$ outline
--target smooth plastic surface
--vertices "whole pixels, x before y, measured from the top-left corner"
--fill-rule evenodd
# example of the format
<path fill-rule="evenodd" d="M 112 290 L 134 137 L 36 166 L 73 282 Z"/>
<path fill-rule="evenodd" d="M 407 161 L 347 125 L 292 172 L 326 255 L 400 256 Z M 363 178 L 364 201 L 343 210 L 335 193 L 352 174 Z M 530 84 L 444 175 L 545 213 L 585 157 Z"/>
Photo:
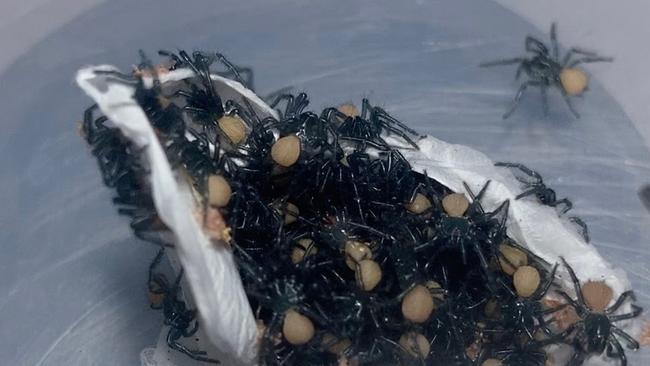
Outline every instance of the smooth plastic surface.
<path fill-rule="evenodd" d="M 522 54 L 524 34 L 536 33 L 531 26 L 495 4 L 481 0 L 399 2 L 391 1 L 330 1 L 307 5 L 294 1 L 192 1 L 116 0 L 88 11 L 38 45 L 0 76 L 0 104 L 2 131 L 0 138 L 0 199 L 4 206 L 0 214 L 0 355 L 4 363 L 15 365 L 138 365 L 140 349 L 156 342 L 162 321 L 161 315 L 148 309 L 145 294 L 146 266 L 156 250 L 131 238 L 126 220 L 117 216 L 110 202 L 110 192 L 102 187 L 97 168 L 74 128 L 89 100 L 73 84 L 74 71 L 85 64 L 110 63 L 126 68 L 137 59 L 137 48 L 144 48 L 151 56 L 158 48 L 219 49 L 235 62 L 256 68 L 256 85 L 261 95 L 287 85 L 309 92 L 314 109 L 366 96 L 411 126 L 446 141 L 468 145 L 487 154 L 493 160 L 520 161 L 539 171 L 560 196 L 572 198 L 576 213 L 590 225 L 593 243 L 609 261 L 627 270 L 642 306 L 650 307 L 650 246 L 650 217 L 639 202 L 635 190 L 650 179 L 650 155 L 631 123 L 609 96 L 594 81 L 584 100 L 575 103 L 583 118 L 574 121 L 558 96 L 552 93 L 550 117 L 543 118 L 538 92 L 531 90 L 510 120 L 500 120 L 518 85 L 513 79 L 514 68 L 480 69 L 478 62 Z M 649 361 L 649 352 L 628 353 L 633 365 Z"/>

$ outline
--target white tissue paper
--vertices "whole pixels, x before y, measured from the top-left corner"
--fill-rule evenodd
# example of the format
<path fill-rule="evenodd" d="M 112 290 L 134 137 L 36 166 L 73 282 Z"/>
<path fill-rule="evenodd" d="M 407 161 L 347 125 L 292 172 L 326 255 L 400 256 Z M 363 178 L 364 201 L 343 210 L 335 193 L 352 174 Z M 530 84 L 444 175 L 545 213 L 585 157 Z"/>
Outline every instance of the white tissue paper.
<path fill-rule="evenodd" d="M 94 74 L 98 70 L 117 70 L 109 65 L 81 69 L 77 75 L 77 83 L 94 100 L 105 115 L 138 147 L 143 147 L 151 170 L 151 181 L 155 205 L 161 218 L 174 233 L 177 239 L 175 254 L 184 268 L 191 295 L 188 300 L 197 307 L 200 315 L 200 331 L 191 341 L 190 347 L 209 351 L 209 355 L 218 358 L 224 365 L 253 365 L 256 358 L 256 324 L 240 280 L 231 252 L 225 247 L 211 244 L 192 215 L 190 191 L 186 184 L 176 181 L 170 165 L 145 114 L 132 97 L 134 87 L 107 81 L 107 76 Z M 521 192 L 520 184 L 507 169 L 495 167 L 493 162 L 483 154 L 466 146 L 450 144 L 432 137 L 424 137 L 418 141 L 419 151 L 404 146 L 401 151 L 414 170 L 425 173 L 454 191 L 465 193 L 463 181 L 476 193 L 490 179 L 490 185 L 482 201 L 485 210 L 494 210 L 505 200 L 510 200 L 507 228 L 509 236 L 551 264 L 559 263 L 562 256 L 572 266 L 581 281 L 604 280 L 613 290 L 615 299 L 624 291 L 630 289 L 630 283 L 624 271 L 613 267 L 600 256 L 595 247 L 590 245 L 551 207 L 541 205 L 533 199 L 514 200 L 515 196 Z M 277 117 L 276 113 L 257 96 L 237 82 L 214 75 L 215 85 L 223 100 L 247 98 L 261 117 L 272 116 Z M 145 349 L 142 353 L 143 366 L 203 365 L 168 349 L 165 342 L 167 331 L 164 327 L 156 348 Z M 190 70 L 177 70 L 160 76 L 161 83 L 177 81 L 194 76 Z M 572 284 L 564 266 L 559 266 L 558 273 L 562 285 L 569 294 L 574 293 Z M 601 357 L 595 357 L 589 364 L 607 364 Z M 401 142 L 387 136 L 388 142 L 401 147 Z M 620 324 L 625 329 L 631 327 L 629 322 Z M 627 306 L 621 311 L 629 311 L 631 307 Z"/>

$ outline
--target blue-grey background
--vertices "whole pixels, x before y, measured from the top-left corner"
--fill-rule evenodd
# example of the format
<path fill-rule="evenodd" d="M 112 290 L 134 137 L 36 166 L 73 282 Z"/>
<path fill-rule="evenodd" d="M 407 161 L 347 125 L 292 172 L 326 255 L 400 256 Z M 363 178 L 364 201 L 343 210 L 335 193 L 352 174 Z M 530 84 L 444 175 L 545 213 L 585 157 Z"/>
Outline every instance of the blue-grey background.
<path fill-rule="evenodd" d="M 299 1 L 229 1 L 114 0 L 86 10 L 30 49 L 0 74 L 0 201 L 4 206 L 0 213 L 0 358 L 7 365 L 137 365 L 139 350 L 155 342 L 162 321 L 161 314 L 149 310 L 145 295 L 146 266 L 156 249 L 132 239 L 125 218 L 118 217 L 110 203 L 111 193 L 103 187 L 94 161 L 75 130 L 83 109 L 91 102 L 73 83 L 74 72 L 85 64 L 110 63 L 127 70 L 137 59 L 137 49 L 144 48 L 152 57 L 158 48 L 219 49 L 237 63 L 254 67 L 257 90 L 262 94 L 289 85 L 309 93 L 314 109 L 367 97 L 419 130 L 451 142 L 469 145 L 497 160 L 522 161 L 541 172 L 560 196 L 570 196 L 576 207 L 574 211 L 590 225 L 593 242 L 610 262 L 627 270 L 642 306 L 650 306 L 649 234 L 650 218 L 638 201 L 635 190 L 650 179 L 650 154 L 635 128 L 612 98 L 594 81 L 584 100 L 575 103 L 584 118 L 574 121 L 557 95 L 551 97 L 551 116 L 543 118 L 537 92 L 531 91 L 515 114 L 504 122 L 500 117 L 516 90 L 512 68 L 479 69 L 478 62 L 522 53 L 525 33 L 547 37 L 517 16 L 489 1 L 475 0 L 402 2 L 388 1 L 331 1 L 307 5 Z M 646 349 L 630 356 L 637 365 L 650 358 Z"/>

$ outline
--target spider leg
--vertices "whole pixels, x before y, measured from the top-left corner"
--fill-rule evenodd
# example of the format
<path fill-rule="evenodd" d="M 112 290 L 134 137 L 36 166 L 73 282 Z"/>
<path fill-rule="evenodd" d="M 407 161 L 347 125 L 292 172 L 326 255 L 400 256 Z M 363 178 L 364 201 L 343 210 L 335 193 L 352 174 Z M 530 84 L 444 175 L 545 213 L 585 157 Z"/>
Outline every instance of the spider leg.
<path fill-rule="evenodd" d="M 641 314 L 643 310 L 642 308 L 636 305 L 632 304 L 631 306 L 632 308 L 632 312 L 624 314 L 616 315 L 612 315 L 608 316 L 608 317 L 611 322 L 615 322 L 627 319 L 635 318 Z"/>
<path fill-rule="evenodd" d="M 271 108 L 275 109 L 278 104 L 283 101 L 285 101 L 285 110 L 290 108 L 293 105 L 294 101 L 294 96 L 291 94 L 279 94 L 269 105 Z"/>
<path fill-rule="evenodd" d="M 544 84 L 540 86 L 540 91 L 542 100 L 543 112 L 545 117 L 547 117 L 549 113 L 548 92 L 547 94 L 548 86 Z"/>
<path fill-rule="evenodd" d="M 574 352 L 571 358 L 567 364 L 567 366 L 579 366 L 583 364 L 585 360 L 585 356 L 586 356 L 579 345 L 580 344 L 573 344 L 572 347 L 573 345 Z"/>
<path fill-rule="evenodd" d="M 228 68 L 229 72 L 232 73 L 236 80 L 245 86 L 249 86 L 248 85 L 241 76 L 240 70 L 248 70 L 244 72 L 250 72 L 251 74 L 251 80 L 252 78 L 252 70 L 249 69 L 251 68 L 243 68 L 241 69 L 237 67 L 233 64 L 222 54 L 218 52 L 215 53 L 215 54 L 218 60 L 224 65 Z"/>
<path fill-rule="evenodd" d="M 634 350 L 635 350 L 639 349 L 640 345 L 638 341 L 637 341 L 631 336 L 628 333 L 613 325 L 612 326 L 612 332 L 621 337 L 625 340 L 627 344 L 629 349 Z"/>
<path fill-rule="evenodd" d="M 542 315 L 547 315 L 552 314 L 565 308 L 570 305 L 568 304 L 561 304 L 555 307 L 543 310 L 542 311 Z"/>
<path fill-rule="evenodd" d="M 577 59 L 571 62 L 567 65 L 565 66 L 568 68 L 572 68 L 584 63 L 606 62 L 613 62 L 614 59 L 611 57 L 605 57 L 598 56 L 594 57 L 585 57 Z"/>
<path fill-rule="evenodd" d="M 245 80 L 244 86 L 249 89 L 253 91 L 254 91 L 254 73 L 252 69 L 253 68 L 247 67 L 237 66 L 237 71 L 241 74 L 245 75 L 244 82 Z M 223 73 L 219 73 L 222 77 L 230 78 L 231 74 L 233 77 L 234 75 L 231 70 Z"/>
<path fill-rule="evenodd" d="M 507 119 L 515 110 L 518 106 L 520 102 L 522 96 L 528 87 L 529 86 L 540 86 L 541 84 L 540 82 L 536 81 L 526 81 L 521 85 L 516 94 L 513 102 L 511 106 L 506 112 L 503 116 L 503 119 Z"/>
<path fill-rule="evenodd" d="M 491 180 L 487 180 L 478 193 L 475 196 L 469 187 L 466 183 L 467 182 L 463 182 L 464 187 L 474 202 L 475 201 L 481 201 L 486 192 L 488 187 L 491 182 Z"/>
<path fill-rule="evenodd" d="M 174 63 L 174 65 L 172 65 L 170 69 L 173 70 L 180 66 L 183 62 L 182 61 L 177 55 L 170 51 L 164 50 L 159 50 L 158 53 L 161 56 L 170 58 Z"/>
<path fill-rule="evenodd" d="M 190 330 L 186 330 L 182 332 L 183 337 L 190 337 L 194 335 L 198 331 L 199 325 L 197 320 L 195 323 L 194 321 L 194 325 Z"/>
<path fill-rule="evenodd" d="M 627 298 L 630 298 L 634 300 L 636 299 L 634 292 L 632 290 L 628 290 L 628 291 L 623 292 L 612 306 L 608 308 L 605 312 L 606 314 L 610 314 L 617 310 L 624 302 Z"/>
<path fill-rule="evenodd" d="M 515 200 L 519 200 L 520 199 L 537 193 L 539 188 L 537 187 L 533 187 L 521 193 L 515 197 Z"/>
<path fill-rule="evenodd" d="M 544 296 L 548 291 L 553 282 L 554 277 L 555 279 L 555 274 L 557 270 L 558 266 L 558 263 L 556 263 L 553 268 L 549 276 L 548 277 L 549 279 L 542 289 L 539 296 L 540 296 L 540 298 Z"/>
<path fill-rule="evenodd" d="M 334 123 L 338 121 L 344 121 L 349 118 L 352 118 L 341 112 L 336 108 L 332 107 L 326 109 L 321 113 L 320 118 L 325 120 L 330 123 Z"/>
<path fill-rule="evenodd" d="M 501 60 L 496 60 L 492 61 L 482 62 L 477 66 L 481 67 L 488 67 L 506 65 L 519 64 L 520 64 L 525 61 L 526 61 L 526 59 L 522 57 L 517 57 L 513 58 L 509 58 Z M 519 70 L 522 66 L 523 65 L 519 65 L 519 69 L 516 70 Z M 520 71 L 517 71 L 517 75 L 519 75 Z"/>
<path fill-rule="evenodd" d="M 125 74 L 119 71 L 113 70 L 96 70 L 93 74 L 100 75 L 105 75 L 107 78 L 109 80 L 120 83 L 126 85 L 137 85 L 139 82 L 138 78 L 128 74 Z"/>
<path fill-rule="evenodd" d="M 460 243 L 460 247 L 462 262 L 465 265 L 467 265 L 467 251 L 464 243 Z"/>
<path fill-rule="evenodd" d="M 414 130 L 397 119 L 393 117 L 387 112 L 383 109 L 378 107 L 374 107 L 375 113 L 380 117 L 387 123 L 396 125 L 401 128 L 410 133 L 416 136 L 420 135 Z"/>
<path fill-rule="evenodd" d="M 274 100 L 278 95 L 289 94 L 289 93 L 293 88 L 293 86 L 286 86 L 284 87 L 267 94 L 260 98 L 268 104 L 270 104 L 270 101 Z"/>
<path fill-rule="evenodd" d="M 405 141 L 416 149 L 419 150 L 419 146 L 403 131 L 392 126 L 386 124 L 385 126 L 389 131 L 394 133 L 398 135 L 404 139 Z"/>
<path fill-rule="evenodd" d="M 527 59 L 521 57 L 517 57 L 517 58 L 504 59 L 485 62 L 479 64 L 480 67 L 488 67 L 504 65 L 509 65 L 523 62 Z"/>
<path fill-rule="evenodd" d="M 192 94 L 184 90 L 180 89 L 179 90 L 175 92 L 170 96 L 172 97 L 176 97 L 181 96 L 187 98 L 192 98 Z"/>
<path fill-rule="evenodd" d="M 560 211 L 560 215 L 564 214 L 573 208 L 573 205 L 571 201 L 566 198 L 564 198 L 548 204 L 549 206 L 556 207 L 562 205 L 565 207 Z"/>
<path fill-rule="evenodd" d="M 580 311 L 580 309 L 583 309 L 583 306 L 582 306 L 577 302 L 570 297 L 566 292 L 562 291 L 559 291 L 557 292 L 561 297 L 565 298 L 563 299 L 577 310 L 575 311 Z"/>
<path fill-rule="evenodd" d="M 513 168 L 515 168 L 534 179 L 536 183 L 542 183 L 542 178 L 540 174 L 524 165 L 519 163 L 497 162 L 494 166 Z"/>
<path fill-rule="evenodd" d="M 627 366 L 627 360 L 624 349 L 623 348 L 619 341 L 615 337 L 610 335 L 609 340 L 610 338 L 610 344 L 613 345 L 616 350 L 616 354 L 611 353 L 611 349 L 606 354 L 610 357 L 614 356 L 614 355 L 619 357 L 620 361 L 621 361 L 620 366 Z"/>
<path fill-rule="evenodd" d="M 575 55 L 579 55 L 589 57 L 598 57 L 597 53 L 592 51 L 586 50 L 579 48 L 575 47 L 571 47 L 567 52 L 561 63 L 562 67 L 566 67 L 566 65 L 570 62 L 572 57 Z"/>
<path fill-rule="evenodd" d="M 563 91 L 562 94 L 566 104 L 571 112 L 574 116 L 574 117 L 579 119 L 580 118 L 580 114 L 576 111 L 572 103 L 568 94 L 565 94 L 567 93 Z"/>
<path fill-rule="evenodd" d="M 590 242 L 590 238 L 589 231 L 587 224 L 581 219 L 580 218 L 575 216 L 571 216 L 570 218 L 569 216 L 569 221 L 573 223 L 580 228 L 580 233 L 583 238 L 584 238 L 585 242 L 589 243 Z"/>
<path fill-rule="evenodd" d="M 295 114 L 301 114 L 306 107 L 308 106 L 309 102 L 309 100 L 307 94 L 303 92 L 302 92 L 297 95 L 292 113 Z"/>
<path fill-rule="evenodd" d="M 583 307 L 585 306 L 585 302 L 581 289 L 580 283 L 574 271 L 569 265 L 563 257 L 559 257 L 569 273 L 570 276 L 573 283 L 575 292 L 578 299 L 578 303 Z"/>
<path fill-rule="evenodd" d="M 205 357 L 206 353 L 205 351 L 201 351 L 191 350 L 178 342 L 176 337 L 172 333 L 173 329 L 170 329 L 166 340 L 169 347 L 172 349 L 182 353 L 195 360 L 210 363 L 219 364 L 221 361 L 207 357 Z"/>
<path fill-rule="evenodd" d="M 552 51 L 552 56 L 554 60 L 558 60 L 559 58 L 559 49 L 557 39 L 557 26 L 556 22 L 551 23 L 550 36 Z"/>
<path fill-rule="evenodd" d="M 494 290 L 494 285 L 496 281 L 490 269 L 489 270 L 489 265 L 487 260 L 481 248 L 477 242 L 473 241 L 472 245 L 476 255 L 478 256 L 481 267 L 483 271 L 487 278 L 487 285 L 489 289 Z"/>
<path fill-rule="evenodd" d="M 548 49 L 545 44 L 536 38 L 532 36 L 527 36 L 525 40 L 525 47 L 527 52 L 531 52 L 543 54 L 548 54 Z"/>

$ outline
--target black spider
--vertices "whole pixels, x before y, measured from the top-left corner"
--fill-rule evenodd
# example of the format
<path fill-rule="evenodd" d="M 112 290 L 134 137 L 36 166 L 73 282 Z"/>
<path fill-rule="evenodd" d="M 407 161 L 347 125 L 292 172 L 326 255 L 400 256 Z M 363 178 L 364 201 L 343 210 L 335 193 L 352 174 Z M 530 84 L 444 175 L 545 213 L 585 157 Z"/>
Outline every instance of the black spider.
<path fill-rule="evenodd" d="M 148 185 L 142 176 L 147 172 L 138 157 L 139 153 L 127 140 L 118 128 L 107 126 L 108 118 L 104 116 L 93 118 L 98 105 L 94 105 L 85 110 L 82 132 L 91 148 L 93 154 L 96 158 L 105 184 L 109 187 L 114 188 L 117 195 L 113 198 L 113 202 L 119 206 L 118 213 L 131 217 L 130 226 L 138 238 L 160 245 L 170 246 L 169 241 L 159 235 L 162 231 L 166 231 L 166 227 L 158 217 Z"/>
<path fill-rule="evenodd" d="M 482 309 L 483 301 L 475 302 L 465 290 L 461 290 L 444 298 L 446 299 L 434 312 L 433 317 L 425 326 L 426 336 L 431 339 L 432 353 L 430 360 L 432 365 L 460 365 L 469 366 L 474 364 L 466 351 L 476 340 L 478 324 L 478 309 Z"/>
<path fill-rule="evenodd" d="M 181 110 L 168 96 L 164 95 L 157 70 L 142 50 L 139 51 L 141 62 L 136 72 L 132 75 L 128 75 L 115 71 L 98 71 L 95 73 L 109 76 L 107 80 L 133 86 L 135 90 L 133 97 L 143 110 L 154 128 L 161 133 L 168 135 L 182 134 L 185 128 L 185 123 L 181 114 Z M 145 81 L 146 77 L 150 77 L 152 81 L 152 85 L 148 86 Z"/>
<path fill-rule="evenodd" d="M 539 87 L 541 91 L 544 113 L 548 113 L 547 91 L 549 87 L 555 87 L 561 92 L 568 107 L 576 118 L 580 117 L 579 113 L 575 110 L 569 97 L 582 94 L 587 88 L 588 78 L 585 72 L 575 67 L 583 63 L 604 62 L 612 62 L 613 58 L 599 56 L 595 53 L 578 48 L 570 48 L 561 60 L 556 31 L 556 24 L 552 23 L 550 33 L 551 49 L 541 41 L 531 36 L 527 36 L 525 40 L 525 50 L 531 54 L 522 57 L 486 62 L 479 65 L 483 67 L 501 65 L 519 64 L 515 77 L 520 78 L 522 71 L 526 73 L 528 80 L 521 85 L 514 99 L 513 104 L 503 116 L 504 119 L 509 117 L 517 107 L 523 94 L 529 85 Z M 573 58 L 576 54 L 579 58 Z"/>
<path fill-rule="evenodd" d="M 191 67 L 187 59 L 173 52 L 165 50 L 159 50 L 157 54 L 169 58 L 171 62 L 168 66 L 169 71 L 184 68 L 191 68 Z M 239 74 L 243 74 L 246 76 L 242 85 L 251 90 L 254 91 L 254 73 L 251 67 L 237 66 L 235 68 Z M 235 73 L 231 68 L 224 71 L 215 71 L 214 73 L 220 76 L 231 79 L 235 77 Z M 204 52 L 200 52 L 206 58 L 215 57 Z M 179 50 L 179 53 L 184 51 Z"/>
<path fill-rule="evenodd" d="M 269 283 L 256 280 L 254 284 L 249 284 L 247 291 L 247 295 L 257 303 L 267 314 L 266 327 L 263 336 L 261 347 L 263 355 L 266 350 L 277 348 L 276 340 L 274 339 L 281 330 L 283 331 L 287 329 L 286 318 L 290 312 L 294 313 L 296 312 L 306 317 L 308 322 L 316 321 L 323 324 L 327 320 L 322 315 L 312 310 L 310 306 L 305 303 L 305 295 L 303 289 L 303 285 L 294 278 L 277 278 Z M 287 339 L 287 334 L 283 334 L 285 338 L 284 345 L 293 348 Z"/>
<path fill-rule="evenodd" d="M 182 353 L 195 360 L 205 362 L 217 364 L 220 363 L 218 360 L 207 357 L 205 351 L 195 350 L 191 350 L 178 341 L 182 338 L 192 337 L 198 330 L 199 324 L 196 318 L 196 310 L 188 309 L 186 304 L 181 298 L 181 292 L 180 283 L 183 273 L 182 269 L 174 282 L 170 284 L 167 279 L 163 274 L 154 272 L 161 262 L 164 254 L 164 249 L 161 249 L 152 262 L 149 267 L 148 287 L 151 294 L 163 298 L 157 303 L 152 302 L 151 307 L 154 309 L 161 309 L 165 318 L 164 324 L 170 327 L 166 339 L 168 346 L 172 349 Z"/>
<path fill-rule="evenodd" d="M 602 309 L 593 309 L 586 303 L 586 296 L 583 292 L 579 281 L 574 271 L 565 260 L 560 258 L 568 271 L 572 280 L 577 298 L 576 301 L 563 291 L 557 291 L 569 304 L 574 307 L 580 320 L 570 328 L 575 329 L 576 339 L 574 343 L 575 352 L 569 364 L 573 366 L 581 365 L 589 354 L 601 354 L 606 351 L 608 357 L 619 357 L 622 366 L 627 365 L 627 359 L 623 348 L 618 339 L 619 336 L 626 342 L 629 349 L 635 350 L 639 348 L 639 343 L 627 333 L 612 323 L 634 318 L 640 315 L 643 309 L 635 304 L 631 305 L 633 311 L 623 314 L 614 314 L 625 302 L 628 298 L 635 300 L 634 292 L 629 290 L 622 293 L 612 306 Z"/>
<path fill-rule="evenodd" d="M 548 356 L 543 347 L 553 344 L 560 343 L 566 335 L 566 331 L 562 333 L 542 340 L 531 340 L 526 338 L 520 339 L 514 339 L 511 346 L 493 351 L 493 356 L 500 360 L 503 366 L 542 366 L 547 365 Z"/>
<path fill-rule="evenodd" d="M 554 280 L 557 267 L 557 263 L 546 277 L 544 284 L 540 284 L 533 294 L 527 297 L 521 297 L 500 277 L 499 282 L 504 290 L 506 291 L 505 296 L 497 295 L 496 300 L 500 307 L 498 312 L 499 316 L 496 322 L 490 322 L 499 327 L 495 329 L 484 330 L 487 332 L 505 332 L 517 335 L 522 335 L 532 340 L 540 329 L 548 335 L 553 334 L 548 326 L 549 322 L 546 317 L 564 308 L 565 306 L 559 306 L 552 308 L 543 308 L 541 301 L 546 295 Z"/>
<path fill-rule="evenodd" d="M 281 102 L 285 101 L 285 106 L 284 111 L 276 109 L 281 120 L 297 116 L 303 113 L 304 109 L 308 106 L 309 100 L 307 94 L 303 92 L 295 96 L 291 94 L 281 94 L 275 97 L 275 98 L 269 105 L 270 107 L 275 109 L 279 104 Z"/>
<path fill-rule="evenodd" d="M 460 265 L 467 270 L 471 253 L 473 258 L 478 259 L 477 264 L 485 277 L 487 286 L 493 286 L 495 281 L 489 268 L 489 262 L 495 256 L 496 248 L 505 238 L 506 219 L 510 201 L 505 201 L 492 212 L 486 213 L 480 203 L 491 181 L 487 181 L 476 196 L 465 183 L 465 188 L 472 199 L 465 213 L 459 217 L 451 216 L 445 213 L 440 213 L 438 217 L 432 219 L 432 229 L 433 235 L 431 239 L 417 247 L 416 251 L 425 251 L 432 260 L 439 260 L 439 255 L 443 252 L 450 252 L 455 253 L 454 257 L 460 258 Z"/>
<path fill-rule="evenodd" d="M 565 207 L 560 210 L 560 214 L 564 214 L 573 208 L 573 203 L 566 198 L 558 200 L 555 191 L 544 184 L 543 179 L 540 174 L 534 171 L 522 164 L 517 163 L 497 162 L 495 166 L 512 168 L 517 169 L 529 177 L 529 179 L 516 175 L 515 178 L 526 185 L 526 190 L 520 194 L 516 196 L 517 200 L 530 195 L 535 195 L 540 202 L 541 203 L 548 206 L 555 207 L 562 205 Z"/>
<path fill-rule="evenodd" d="M 337 131 L 340 139 L 348 140 L 356 143 L 361 146 L 369 146 L 384 150 L 390 146 L 381 135 L 384 134 L 389 135 L 394 134 L 400 137 L 408 144 L 416 149 L 420 148 L 409 135 L 417 138 L 421 137 L 418 133 L 390 115 L 382 108 L 371 105 L 367 99 L 363 99 L 362 104 L 362 113 L 358 116 L 348 116 L 339 111 L 335 108 L 326 108 L 320 116 L 334 125 L 338 125 Z M 344 121 L 339 124 L 340 120 Z"/>
<path fill-rule="evenodd" d="M 198 83 L 187 82 L 188 91 L 183 89 L 178 90 L 174 95 L 184 97 L 186 104 L 182 109 L 193 117 L 193 121 L 198 123 L 202 128 L 203 131 L 210 131 L 217 128 L 217 120 L 225 115 L 224 105 L 222 99 L 215 89 L 211 75 L 210 67 L 214 59 L 201 52 L 194 52 L 191 57 L 184 51 L 179 51 L 178 57 L 183 61 L 185 66 L 192 70 L 195 73 Z"/>
<path fill-rule="evenodd" d="M 517 163 L 497 162 L 495 166 L 505 167 L 517 169 L 529 178 L 525 178 L 515 174 L 515 178 L 526 185 L 526 190 L 516 197 L 517 200 L 530 195 L 535 195 L 541 204 L 553 207 L 564 206 L 559 212 L 561 216 L 573 208 L 572 202 L 566 198 L 558 200 L 554 190 L 546 186 L 541 175 L 522 164 Z M 586 242 L 590 242 L 589 230 L 587 225 L 583 220 L 576 216 L 571 216 L 569 220 L 580 228 L 580 233 Z"/>

